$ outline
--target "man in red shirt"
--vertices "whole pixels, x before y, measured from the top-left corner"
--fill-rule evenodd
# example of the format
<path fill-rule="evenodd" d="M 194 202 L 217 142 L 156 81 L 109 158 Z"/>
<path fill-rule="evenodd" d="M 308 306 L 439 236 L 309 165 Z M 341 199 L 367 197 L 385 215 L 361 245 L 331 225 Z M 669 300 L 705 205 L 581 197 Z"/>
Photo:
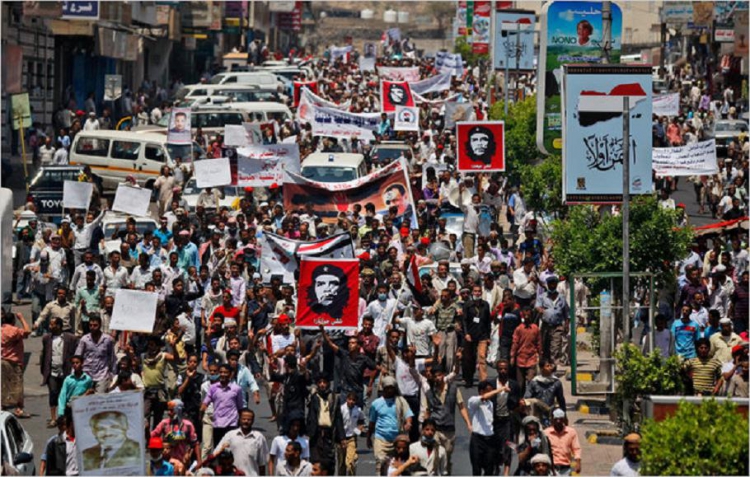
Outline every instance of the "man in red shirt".
<path fill-rule="evenodd" d="M 0 356 L 2 363 L 2 369 L 1 398 L 3 407 L 17 406 L 15 412 L 16 417 L 31 417 L 24 412 L 24 394 L 23 371 L 24 345 L 23 340 L 31 334 L 31 328 L 20 313 L 12 313 L 9 306 L 3 305 L 1 319 L 2 325 L 0 329 L 1 336 L 0 345 Z M 17 317 L 24 328 L 15 325 Z"/>
<path fill-rule="evenodd" d="M 521 323 L 514 330 L 510 355 L 510 360 L 511 366 L 516 366 L 516 378 L 521 390 L 521 396 L 525 393 L 526 383 L 535 377 L 535 370 L 542 352 L 542 346 L 540 329 L 536 324 L 532 322 L 530 306 L 524 306 L 521 310 Z"/>
<path fill-rule="evenodd" d="M 222 305 L 215 308 L 212 314 L 211 320 L 213 321 L 213 317 L 218 314 L 223 315 L 224 320 L 229 319 L 233 319 L 239 323 L 240 308 L 236 307 L 232 304 L 232 291 L 228 289 L 223 292 L 223 301 Z"/>

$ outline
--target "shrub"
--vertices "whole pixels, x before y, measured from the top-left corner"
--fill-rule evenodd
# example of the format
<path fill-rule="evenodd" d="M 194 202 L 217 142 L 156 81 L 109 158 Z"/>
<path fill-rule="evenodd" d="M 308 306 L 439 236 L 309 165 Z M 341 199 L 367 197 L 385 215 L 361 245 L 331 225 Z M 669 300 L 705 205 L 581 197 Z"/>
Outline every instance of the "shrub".
<path fill-rule="evenodd" d="M 680 403 L 676 414 L 660 422 L 646 421 L 642 431 L 642 460 L 641 475 L 748 475 L 748 420 L 736 411 L 736 405 L 730 401 L 720 403 L 713 399 L 704 401 L 701 405 L 690 404 L 684 401 Z"/>

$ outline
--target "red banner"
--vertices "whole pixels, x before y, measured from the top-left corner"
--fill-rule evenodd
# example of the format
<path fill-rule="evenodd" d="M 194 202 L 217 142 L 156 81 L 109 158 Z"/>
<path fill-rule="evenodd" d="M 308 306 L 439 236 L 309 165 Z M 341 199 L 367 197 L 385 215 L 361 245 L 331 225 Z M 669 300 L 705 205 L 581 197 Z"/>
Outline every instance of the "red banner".
<path fill-rule="evenodd" d="M 311 93 L 318 94 L 318 85 L 316 81 L 304 82 L 294 81 L 293 86 L 294 84 L 293 98 L 294 96 L 294 107 L 298 107 L 300 100 L 302 88 L 309 89 Z"/>
<path fill-rule="evenodd" d="M 296 317 L 296 327 L 303 329 L 314 329 L 322 325 L 329 329 L 354 329 L 358 328 L 359 274 L 359 259 L 341 259 L 307 258 L 303 257 L 301 261 L 298 285 L 298 295 Z"/>
<path fill-rule="evenodd" d="M 408 81 L 391 81 L 383 80 L 381 83 L 381 112 L 394 112 L 397 106 L 413 107 L 415 104 Z"/>
<path fill-rule="evenodd" d="M 464 172 L 505 171 L 504 123 L 500 120 L 490 122 L 461 122 L 457 123 L 458 170 Z"/>

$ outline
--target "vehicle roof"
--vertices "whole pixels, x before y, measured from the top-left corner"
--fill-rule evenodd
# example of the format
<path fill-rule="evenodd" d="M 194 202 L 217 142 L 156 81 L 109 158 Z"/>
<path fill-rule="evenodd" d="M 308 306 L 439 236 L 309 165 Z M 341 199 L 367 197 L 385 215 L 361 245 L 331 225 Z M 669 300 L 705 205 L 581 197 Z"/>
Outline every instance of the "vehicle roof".
<path fill-rule="evenodd" d="M 722 123 L 737 124 L 747 124 L 747 121 L 746 121 L 742 119 L 722 119 L 716 121 L 716 124 Z"/>
<path fill-rule="evenodd" d="M 184 87 L 191 90 L 198 89 L 207 89 L 211 90 L 220 89 L 227 89 L 250 90 L 257 90 L 261 89 L 261 85 L 229 83 L 231 84 L 195 84 L 186 86 Z"/>
<path fill-rule="evenodd" d="M 401 149 L 409 150 L 412 148 L 408 145 L 403 143 L 397 142 L 383 142 L 385 143 L 373 144 L 372 149 L 380 148 Z"/>
<path fill-rule="evenodd" d="M 166 143 L 166 136 L 159 134 L 147 132 L 125 131 L 109 130 L 87 131 L 82 130 L 76 134 L 76 139 L 86 136 L 87 137 L 117 140 L 125 140 L 127 139 L 144 141 L 151 141 L 161 143 Z"/>
<path fill-rule="evenodd" d="M 53 170 L 66 170 L 70 169 L 83 170 L 85 166 L 83 165 L 44 165 L 38 170 L 40 171 Z"/>
<path fill-rule="evenodd" d="M 306 157 L 302 164 L 302 168 L 309 166 L 327 166 L 331 165 L 336 166 L 346 166 L 357 167 L 364 161 L 364 157 L 362 154 L 350 153 L 312 153 Z M 329 161 L 329 155 L 334 157 L 333 162 Z"/>
<path fill-rule="evenodd" d="M 232 75 L 243 76 L 264 76 L 273 75 L 273 73 L 269 71 L 261 70 L 257 70 L 253 71 L 230 71 L 218 73 L 214 76 L 228 76 Z"/>
<path fill-rule="evenodd" d="M 256 111 L 268 110 L 275 111 L 291 112 L 289 108 L 284 104 L 273 101 L 257 101 L 255 102 L 234 102 L 230 103 L 233 109 Z"/>

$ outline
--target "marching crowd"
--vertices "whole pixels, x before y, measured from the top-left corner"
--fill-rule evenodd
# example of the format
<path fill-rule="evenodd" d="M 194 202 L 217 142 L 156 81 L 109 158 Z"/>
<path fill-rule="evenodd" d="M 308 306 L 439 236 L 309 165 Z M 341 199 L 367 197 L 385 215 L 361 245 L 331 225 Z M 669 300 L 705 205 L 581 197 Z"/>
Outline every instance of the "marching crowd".
<path fill-rule="evenodd" d="M 487 76 L 470 65 L 445 92 L 431 94 L 420 106 L 420 134 L 397 132 L 385 114 L 375 142 L 397 139 L 411 146 L 403 155 L 409 165 L 418 227 L 413 229 L 392 210 L 383 217 L 357 207 L 340 214 L 335 224 L 323 223 L 312 207 L 284 210 L 282 188 L 247 188 L 233 207 L 218 208 L 218 192 L 204 189 L 193 212 L 180 195 L 190 172 L 188 167 L 164 168 L 156 184 L 159 228 L 139 233 L 134 220 L 107 238 L 100 227 L 104 207 L 95 200 L 87 214 L 73 213 L 58 228 L 43 228 L 29 204 L 23 216 L 29 223 L 17 235 L 17 298 L 32 298 L 31 319 L 5 306 L 2 312 L 2 405 L 25 418 L 23 380 L 31 377 L 23 364 L 24 338 L 42 336 L 41 376 L 49 391 L 49 427 L 58 429 L 43 448 L 41 475 L 78 475 L 71 402 L 81 395 L 142 391 L 149 475 L 352 475 L 375 472 L 380 475 L 446 475 L 470 472 L 453 466 L 457 426 L 467 426 L 472 475 L 566 475 L 583 470 L 579 435 L 569 424 L 563 384 L 555 371 L 568 364 L 569 282 L 555 273 L 555 248 L 543 238 L 540 212 L 527 209 L 521 188 L 508 186 L 500 174 L 461 174 L 455 170 L 456 138 L 452 128 L 446 128 L 442 101 L 458 92 L 473 106 L 476 119 L 488 118 Z M 680 288 L 660 301 L 654 339 L 664 355 L 682 355 L 695 393 L 748 397 L 748 260 L 746 236 L 736 235 L 726 241 L 700 242 L 676 268 Z M 263 279 L 259 271 L 260 241 L 266 231 L 300 241 L 350 233 L 360 262 L 359 328 L 350 332 L 295 329 L 296 284 Z M 693 180 L 699 202 L 724 219 L 747 214 L 748 140 L 732 144 L 717 176 Z M 341 60 L 313 62 L 317 81 L 320 96 L 335 103 L 349 102 L 351 112 L 380 112 L 378 76 Z M 696 140 L 725 109 L 704 98 L 699 78 L 687 94 L 687 114 L 670 121 L 654 118 L 654 141 L 675 145 Z M 158 292 L 159 304 L 153 333 L 113 331 L 109 325 L 118 288 Z M 302 160 L 312 151 L 368 153 L 372 145 L 353 140 L 314 137 L 309 126 L 296 121 L 275 122 L 264 140 L 270 144 L 296 135 Z M 635 475 L 639 465 L 639 435 L 629 435 L 613 475 Z M 447 229 L 437 210 L 451 204 L 464 214 L 461 237 Z M 276 433 L 255 430 L 257 408 L 269 405 Z M 433 60 L 384 60 L 388 65 L 418 65 L 424 78 L 435 72 Z M 676 207 L 668 195 L 677 188 L 677 179 L 657 180 L 663 207 Z M 221 137 L 203 138 L 200 130 L 196 139 L 219 157 L 228 156 Z M 364 442 L 374 453 L 375 469 L 358 467 L 358 445 Z M 123 442 L 96 459 L 102 467 L 117 466 Z M 421 292 L 404 275 L 411 264 L 432 269 L 421 273 Z M 422 164 L 447 165 L 422 187 Z M 723 93 L 727 115 L 737 115 L 732 94 Z M 72 131 L 62 130 L 57 149 L 69 147 Z M 492 219 L 484 230 L 479 207 L 488 205 Z M 107 252 L 103 240 L 121 239 L 121 249 Z M 448 255 L 436 261 L 431 246 L 440 243 Z M 576 295 L 587 300 L 585 284 L 575 283 Z M 290 102 L 290 92 L 279 91 L 279 100 Z M 159 97 L 159 116 L 170 109 Z M 508 214 L 506 230 L 500 224 L 500 213 Z"/>

